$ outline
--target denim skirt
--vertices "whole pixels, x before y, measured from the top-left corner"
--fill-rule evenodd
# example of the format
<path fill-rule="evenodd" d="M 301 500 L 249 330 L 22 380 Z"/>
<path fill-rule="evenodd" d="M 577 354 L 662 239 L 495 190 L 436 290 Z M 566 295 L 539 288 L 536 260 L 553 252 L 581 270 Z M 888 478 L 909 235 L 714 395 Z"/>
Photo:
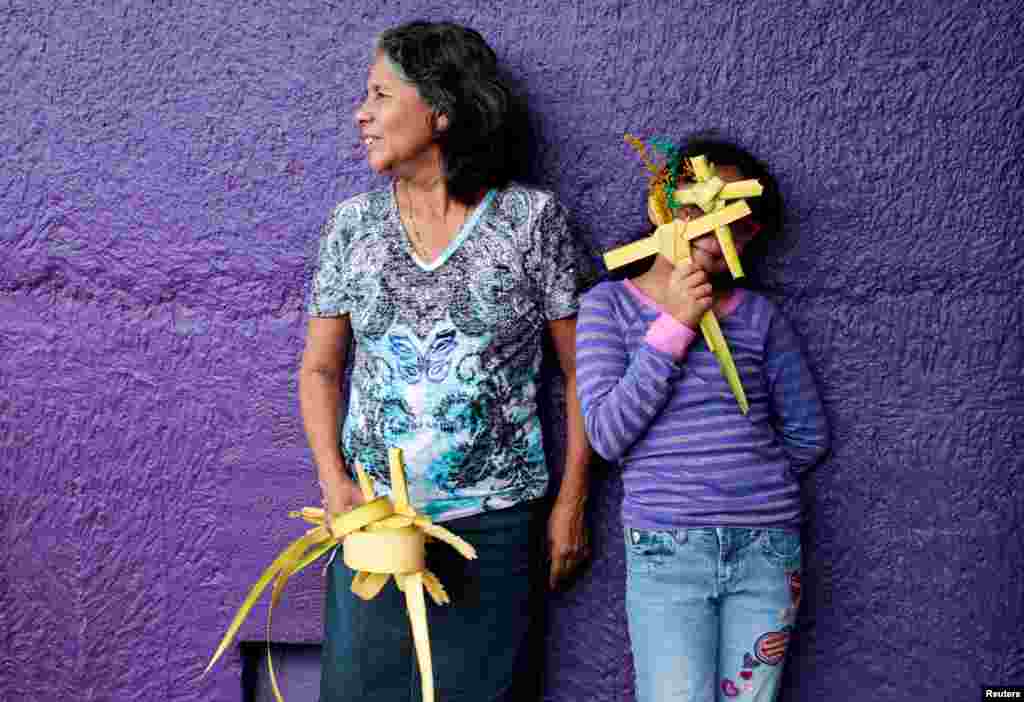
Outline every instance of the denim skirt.
<path fill-rule="evenodd" d="M 479 558 L 469 562 L 448 545 L 433 540 L 427 546 L 427 567 L 441 580 L 452 603 L 438 606 L 427 596 L 427 615 L 437 699 L 446 701 L 499 702 L 537 698 L 542 674 L 543 598 L 542 547 L 546 512 L 538 501 L 449 521 L 442 525 L 474 546 Z M 404 596 L 391 580 L 374 600 L 364 601 L 351 594 L 350 586 L 354 573 L 338 556 L 328 569 L 320 702 L 419 702 L 421 695 L 421 684 Z"/>

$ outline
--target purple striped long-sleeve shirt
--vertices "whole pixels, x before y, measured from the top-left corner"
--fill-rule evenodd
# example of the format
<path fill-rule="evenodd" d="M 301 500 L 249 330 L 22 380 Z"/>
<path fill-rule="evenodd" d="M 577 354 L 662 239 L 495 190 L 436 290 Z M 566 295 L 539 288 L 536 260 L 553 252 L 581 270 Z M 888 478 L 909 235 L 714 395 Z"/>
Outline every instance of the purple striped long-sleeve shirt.
<path fill-rule="evenodd" d="M 625 526 L 656 529 L 704 526 L 797 526 L 801 517 L 799 475 L 818 461 L 829 447 L 826 417 L 812 377 L 790 325 L 767 298 L 747 290 L 737 290 L 720 322 L 747 394 L 751 411 L 744 417 L 705 341 L 673 318 L 631 282 L 603 282 L 585 295 L 577 323 L 577 390 L 591 443 L 599 454 L 622 465 L 625 493 L 622 516 Z"/>

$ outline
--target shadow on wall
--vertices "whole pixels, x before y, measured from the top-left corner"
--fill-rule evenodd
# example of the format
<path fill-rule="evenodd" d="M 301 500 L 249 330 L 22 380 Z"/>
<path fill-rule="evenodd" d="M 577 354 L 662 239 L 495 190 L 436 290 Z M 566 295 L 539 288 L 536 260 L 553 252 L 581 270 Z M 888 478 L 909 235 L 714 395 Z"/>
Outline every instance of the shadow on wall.
<path fill-rule="evenodd" d="M 319 690 L 321 663 L 321 646 L 317 644 L 291 644 L 271 642 L 271 652 L 273 657 L 275 676 L 282 694 L 288 702 L 318 702 Z M 253 641 L 241 643 L 241 653 L 243 664 L 242 681 L 242 702 L 274 702 L 267 664 L 266 643 Z"/>
<path fill-rule="evenodd" d="M 509 153 L 508 172 L 511 179 L 525 184 L 539 185 L 541 181 L 541 168 L 537 138 L 540 131 L 535 116 L 528 106 L 526 86 L 522 80 L 505 72 L 501 77 L 509 87 L 513 97 L 510 111 L 509 132 Z"/>

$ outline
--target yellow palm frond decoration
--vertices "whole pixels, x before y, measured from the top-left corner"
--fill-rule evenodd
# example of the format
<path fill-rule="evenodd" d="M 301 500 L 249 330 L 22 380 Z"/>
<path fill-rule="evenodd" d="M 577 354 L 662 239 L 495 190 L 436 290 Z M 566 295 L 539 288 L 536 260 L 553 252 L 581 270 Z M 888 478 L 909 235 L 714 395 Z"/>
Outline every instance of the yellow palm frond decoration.
<path fill-rule="evenodd" d="M 652 235 L 641 240 L 606 252 L 603 257 L 609 271 L 655 254 L 660 254 L 676 264 L 691 261 L 690 241 L 711 232 L 715 233 L 730 271 L 735 279 L 744 275 L 728 224 L 752 213 L 744 198 L 762 196 L 763 186 L 755 179 L 726 183 L 716 175 L 714 166 L 702 155 L 687 159 L 687 172 L 693 174 L 697 184 L 674 191 L 674 198 L 679 204 L 696 204 L 706 214 L 693 220 L 683 221 L 676 218 L 669 204 L 660 172 L 656 172 L 649 185 L 647 203 L 648 217 L 657 228 Z M 743 386 L 726 340 L 714 313 L 710 310 L 701 317 L 700 325 L 706 344 L 715 356 L 743 414 L 748 414 L 749 405 Z M 624 139 L 637 150 L 649 171 L 655 170 L 642 141 L 627 133 Z"/>
<path fill-rule="evenodd" d="M 256 582 L 233 619 L 204 672 L 208 672 L 230 645 L 248 614 L 268 585 L 273 584 L 267 620 L 268 668 L 272 688 L 277 702 L 284 702 L 276 680 L 269 649 L 271 617 L 288 579 L 341 543 L 345 564 L 357 572 L 350 587 L 353 593 L 365 600 L 373 599 L 393 576 L 398 588 L 404 592 L 422 681 L 423 702 L 434 702 L 434 687 L 424 589 L 438 605 L 448 604 L 449 599 L 439 579 L 425 568 L 425 543 L 429 537 L 448 543 L 467 559 L 476 559 L 476 552 L 472 545 L 413 510 L 409 500 L 401 449 L 389 449 L 391 497 L 376 497 L 372 480 L 360 465 L 356 465 L 359 485 L 366 503 L 349 512 L 331 517 L 331 525 L 336 538 L 327 530 L 325 511 L 319 508 L 307 507 L 289 514 L 316 525 L 283 550 Z"/>

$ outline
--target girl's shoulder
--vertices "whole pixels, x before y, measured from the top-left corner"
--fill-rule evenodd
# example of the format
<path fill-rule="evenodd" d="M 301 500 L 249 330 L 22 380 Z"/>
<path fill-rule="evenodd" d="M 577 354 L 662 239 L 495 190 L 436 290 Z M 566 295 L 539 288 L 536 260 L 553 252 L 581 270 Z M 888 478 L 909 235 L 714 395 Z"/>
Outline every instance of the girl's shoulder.
<path fill-rule="evenodd" d="M 742 295 L 742 300 L 736 310 L 746 307 L 748 311 L 760 314 L 773 313 L 777 310 L 777 305 L 766 295 L 762 292 L 747 288 L 736 288 L 736 291 Z"/>
<path fill-rule="evenodd" d="M 758 331 L 764 336 L 775 320 L 784 316 L 778 304 L 764 293 L 746 288 L 741 288 L 743 296 L 742 300 L 735 309 L 732 316 L 745 325 Z"/>
<path fill-rule="evenodd" d="M 605 310 L 609 313 L 619 317 L 631 319 L 637 316 L 641 311 L 643 306 L 635 293 L 631 292 L 626 281 L 614 280 L 603 280 L 587 290 L 583 297 L 583 304 L 594 311 Z"/>
<path fill-rule="evenodd" d="M 610 300 L 619 298 L 626 292 L 622 281 L 604 279 L 593 286 L 584 294 L 584 299 L 589 298 L 593 300 Z"/>

